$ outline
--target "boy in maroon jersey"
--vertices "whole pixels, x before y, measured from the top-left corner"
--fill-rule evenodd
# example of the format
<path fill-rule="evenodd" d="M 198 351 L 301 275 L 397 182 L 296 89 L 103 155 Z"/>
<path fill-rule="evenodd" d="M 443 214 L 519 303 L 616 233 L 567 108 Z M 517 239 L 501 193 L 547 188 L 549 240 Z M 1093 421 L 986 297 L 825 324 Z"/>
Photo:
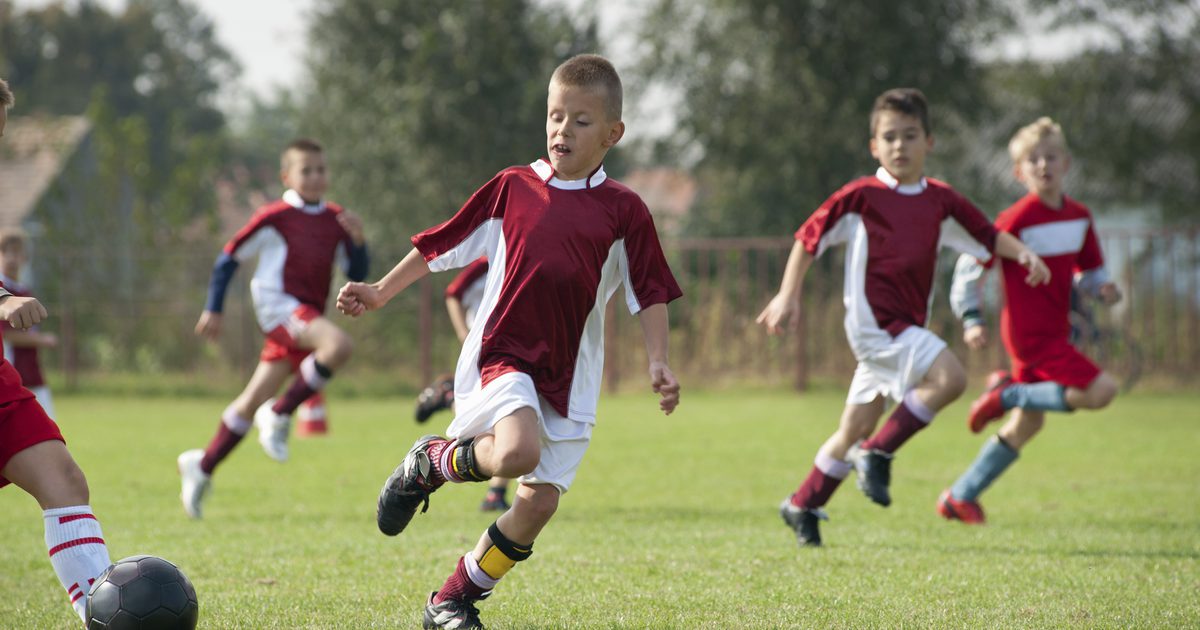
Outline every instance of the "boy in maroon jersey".
<path fill-rule="evenodd" d="M 40 406 L 32 392 L 22 387 L 19 375 L 7 360 L 0 359 L 0 488 L 12 482 L 33 496 L 43 510 L 45 539 L 50 561 L 76 613 L 85 621 L 86 595 L 91 584 L 111 563 L 99 523 L 89 506 L 90 494 L 85 477 L 67 449 L 59 428 Z M 0 318 L 15 330 L 27 330 L 47 317 L 46 309 L 34 298 L 16 296 L 0 285 Z M 0 139 L 7 122 L 7 111 L 14 103 L 14 97 L 6 82 L 0 78 Z"/>
<path fill-rule="evenodd" d="M 309 139 L 298 139 L 287 146 L 281 156 L 281 180 L 288 188 L 282 198 L 259 209 L 225 246 L 213 270 L 207 304 L 194 330 L 198 335 L 215 340 L 220 333 L 225 292 L 240 262 L 254 256 L 259 260 L 250 287 L 258 322 L 266 337 L 259 363 L 246 388 L 222 414 L 217 431 L 207 448 L 182 452 L 177 461 L 182 483 L 181 499 L 187 515 L 199 519 L 214 468 L 231 453 L 253 424 L 259 429 L 259 442 L 269 456 L 281 462 L 288 459 L 287 438 L 292 412 L 304 401 L 323 388 L 335 370 L 347 362 L 353 349 L 350 337 L 323 314 L 335 265 L 341 268 L 351 280 L 366 278 L 368 257 L 360 218 L 323 198 L 329 184 L 322 146 Z M 275 401 L 265 405 L 293 372 L 299 372 L 290 387 Z"/>
<path fill-rule="evenodd" d="M 385 484 L 378 499 L 377 524 L 385 534 L 396 535 L 406 527 L 420 505 L 445 482 L 483 481 L 497 475 L 520 481 L 512 507 L 486 531 L 424 608 L 424 628 L 481 628 L 475 602 L 488 595 L 506 572 L 531 555 L 534 540 L 555 513 L 562 493 L 568 489 L 590 441 L 602 373 L 604 305 L 623 283 L 625 304 L 640 318 L 648 354 L 651 385 L 661 395 L 660 408 L 669 415 L 679 403 L 679 385 L 667 364 L 668 332 L 667 303 L 682 295 L 664 258 L 649 211 L 635 192 L 607 177 L 602 160 L 625 132 L 621 117 L 622 87 L 614 67 L 597 55 L 578 55 L 560 65 L 550 79 L 546 125 L 548 159 L 504 170 L 477 191 L 450 221 L 412 237 L 415 249 L 377 284 L 348 283 L 339 293 L 338 308 L 352 317 L 383 306 L 404 288 L 429 272 L 465 266 L 485 253 L 490 263 L 478 319 L 466 338 L 455 376 L 455 417 L 448 430 L 449 440 L 434 436 L 421 437 Z"/>
<path fill-rule="evenodd" d="M 445 290 L 445 302 L 449 319 L 460 343 L 464 342 L 478 314 L 486 284 L 488 265 L 487 257 L 481 257 L 465 267 L 451 282 Z M 425 422 L 435 413 L 443 409 L 453 409 L 454 387 L 453 375 L 443 375 L 419 394 L 415 415 L 418 424 Z M 480 511 L 506 511 L 510 507 L 506 497 L 509 480 L 502 477 L 493 477 L 488 483 L 488 490 L 480 505 Z"/>
<path fill-rule="evenodd" d="M 936 412 L 961 396 L 966 384 L 965 370 L 943 341 L 925 328 L 938 250 L 942 244 L 985 257 L 990 251 L 1017 261 L 1028 273 L 1026 281 L 1038 285 L 1048 280 L 1048 271 L 1040 259 L 1012 235 L 999 233 L 979 210 L 945 183 L 924 177 L 924 160 L 933 143 L 926 100 L 917 89 L 892 89 L 878 97 L 871 112 L 870 152 L 881 164 L 875 175 L 855 180 L 834 194 L 798 229 L 779 292 L 756 319 L 773 335 L 782 331 L 784 324 L 795 326 L 800 310 L 802 281 L 814 258 L 832 245 L 846 243 L 845 330 L 858 364 L 838 429 L 818 451 L 813 469 L 798 490 L 781 504 L 780 512 L 802 546 L 820 546 L 819 520 L 826 518 L 821 508 L 853 468 L 860 488 L 871 500 L 885 507 L 890 504 L 890 470 L 893 454 L 908 439 L 931 422 Z M 873 431 L 889 399 L 899 404 L 878 433 Z"/>
<path fill-rule="evenodd" d="M 1018 131 L 1008 145 L 1016 176 L 1029 193 L 997 217 L 997 229 L 1017 236 L 1045 260 L 1053 276 L 1049 287 L 1031 288 L 1020 281 L 1020 272 L 1007 261 L 1001 261 L 1006 302 L 1001 315 L 1001 336 L 1012 363 L 1012 373 L 1003 370 L 992 374 L 985 392 L 971 406 L 967 425 L 975 434 L 1010 409 L 1014 411 L 995 437 L 987 441 L 974 463 L 939 499 L 937 509 L 942 516 L 972 524 L 984 524 L 985 515 L 976 498 L 1017 459 L 1019 450 L 1042 429 L 1046 411 L 1068 412 L 1077 409 L 1099 409 L 1108 405 L 1117 393 L 1116 381 L 1070 344 L 1070 298 L 1073 286 L 1110 306 L 1120 300 L 1122 294 L 1108 276 L 1089 210 L 1063 193 L 1063 181 L 1071 162 L 1062 128 L 1048 118 L 1042 118 Z M 980 310 L 979 281 L 992 259 L 982 265 L 975 257 L 963 256 L 957 264 L 952 300 L 956 312 L 964 323 L 964 339 L 972 349 L 983 348 L 987 341 Z"/>
<path fill-rule="evenodd" d="M 3 331 L 3 342 L 4 358 L 14 366 L 21 378 L 22 385 L 31 391 L 48 416 L 55 418 L 50 390 L 44 379 L 40 366 L 39 349 L 56 347 L 58 342 L 56 334 L 39 331 L 36 326 L 27 330 L 16 329 L 1 321 L 0 327 Z M 24 232 L 16 229 L 9 229 L 0 233 L 0 282 L 11 294 L 21 297 L 34 297 L 28 287 L 24 286 L 19 281 L 22 268 L 28 260 L 28 239 Z"/>

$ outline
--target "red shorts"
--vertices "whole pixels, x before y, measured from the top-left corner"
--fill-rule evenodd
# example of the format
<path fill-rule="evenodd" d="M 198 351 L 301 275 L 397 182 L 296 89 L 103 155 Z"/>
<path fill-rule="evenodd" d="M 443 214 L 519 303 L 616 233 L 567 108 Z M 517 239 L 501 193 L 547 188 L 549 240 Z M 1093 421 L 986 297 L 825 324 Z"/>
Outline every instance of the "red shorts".
<path fill-rule="evenodd" d="M 0 470 L 3 470 L 11 458 L 20 452 L 39 443 L 52 440 L 65 441 L 57 425 L 45 412 L 34 397 L 0 404 Z M 0 474 L 0 487 L 8 485 L 9 481 Z"/>
<path fill-rule="evenodd" d="M 1014 352 L 1010 353 L 1014 380 L 1020 383 L 1051 381 L 1069 387 L 1087 389 L 1100 373 L 1101 369 L 1066 340 L 1062 340 L 1042 345 L 1036 354 L 1021 356 Z"/>
<path fill-rule="evenodd" d="M 285 360 L 290 361 L 294 369 L 298 368 L 299 364 L 307 355 L 311 353 L 311 349 L 305 349 L 298 347 L 295 339 L 308 325 L 313 320 L 322 316 L 321 312 L 312 306 L 301 304 L 293 312 L 288 321 L 267 332 L 263 348 L 260 354 L 260 361 L 269 363 Z"/>

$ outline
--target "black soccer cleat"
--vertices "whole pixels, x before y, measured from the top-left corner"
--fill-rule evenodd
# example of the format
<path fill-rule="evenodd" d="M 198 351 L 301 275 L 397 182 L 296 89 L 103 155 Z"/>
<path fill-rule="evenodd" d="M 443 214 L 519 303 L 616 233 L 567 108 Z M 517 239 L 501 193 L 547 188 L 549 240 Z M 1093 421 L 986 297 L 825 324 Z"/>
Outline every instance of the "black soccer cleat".
<path fill-rule="evenodd" d="M 424 609 L 423 622 L 423 629 L 436 629 L 440 628 L 459 629 L 483 629 L 484 627 L 479 618 L 479 611 L 471 601 L 449 599 L 437 604 L 432 603 L 438 592 L 432 592 Z"/>
<path fill-rule="evenodd" d="M 415 412 L 415 420 L 419 423 L 424 423 L 434 414 L 441 410 L 450 408 L 454 399 L 454 379 L 446 377 L 441 379 L 424 389 L 418 396 Z"/>
<path fill-rule="evenodd" d="M 785 498 L 780 507 L 780 514 L 786 524 L 794 531 L 797 541 L 801 547 L 818 547 L 822 545 L 819 529 L 819 521 L 829 519 L 824 511 L 816 508 L 807 509 L 798 507 L 792 504 L 790 498 Z"/>
<path fill-rule="evenodd" d="M 890 506 L 891 501 L 889 489 L 890 483 L 890 471 L 893 455 L 885 452 L 873 449 L 864 450 L 855 446 L 851 451 L 849 458 L 855 469 L 857 476 L 857 484 L 860 490 L 872 501 L 884 507 Z"/>
<path fill-rule="evenodd" d="M 377 506 L 377 526 L 382 533 L 389 536 L 395 536 L 404 530 L 416 513 L 417 506 L 423 504 L 422 513 L 427 511 L 429 503 L 428 496 L 445 482 L 434 476 L 432 461 L 428 455 L 429 446 L 433 441 L 444 439 L 434 435 L 426 435 L 418 440 L 410 450 L 403 461 L 387 479 L 379 495 Z"/>

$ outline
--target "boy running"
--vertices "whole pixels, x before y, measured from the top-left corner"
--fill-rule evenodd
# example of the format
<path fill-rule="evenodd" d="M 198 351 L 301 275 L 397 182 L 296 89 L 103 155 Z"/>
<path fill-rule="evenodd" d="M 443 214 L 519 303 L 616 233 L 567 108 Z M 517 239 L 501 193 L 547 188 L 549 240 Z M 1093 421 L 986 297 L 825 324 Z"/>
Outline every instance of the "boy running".
<path fill-rule="evenodd" d="M 1076 409 L 1100 409 L 1110 404 L 1117 392 L 1116 381 L 1070 344 L 1070 300 L 1073 286 L 1109 306 L 1119 301 L 1122 295 L 1107 273 L 1089 209 L 1063 193 L 1063 181 L 1071 161 L 1062 127 L 1045 117 L 1019 130 L 1008 144 L 1015 176 L 1030 192 L 998 216 L 995 228 L 1018 237 L 1045 260 L 1053 275 L 1049 287 L 1033 288 L 1020 281 L 1021 271 L 1008 261 L 1001 262 L 1005 300 L 1000 322 L 1002 339 L 1012 364 L 1012 372 L 999 371 L 990 375 L 986 391 L 972 404 L 967 423 L 974 434 L 1011 409 L 1010 418 L 984 446 L 969 469 L 938 500 L 937 511 L 945 518 L 972 524 L 984 524 L 985 516 L 977 497 L 1017 459 L 1019 450 L 1043 428 L 1046 411 L 1070 412 Z M 952 299 L 955 312 L 964 322 L 964 341 L 975 350 L 987 344 L 980 307 L 979 282 L 992 258 L 983 263 L 966 254 L 957 262 Z"/>
<path fill-rule="evenodd" d="M 993 252 L 1016 261 L 1028 271 L 1027 282 L 1040 285 L 1048 280 L 1048 271 L 1040 259 L 1011 234 L 999 233 L 979 210 L 947 184 L 923 176 L 925 157 L 934 145 L 925 96 L 917 89 L 891 89 L 877 98 L 871 113 L 870 154 L 881 163 L 875 175 L 854 180 L 832 196 L 798 229 L 779 292 L 756 319 L 772 334 L 780 333 L 785 322 L 794 327 L 799 314 L 802 281 L 813 260 L 834 244 L 847 244 L 844 294 L 846 335 L 858 363 L 838 429 L 817 452 L 814 466 L 798 490 L 781 504 L 780 512 L 801 546 L 820 546 L 819 520 L 827 518 L 821 509 L 853 468 L 864 494 L 883 507 L 890 505 L 890 472 L 893 455 L 906 441 L 932 421 L 936 413 L 961 395 L 966 385 L 965 369 L 943 341 L 925 327 L 939 248 L 943 245 L 984 257 Z M 899 403 L 879 432 L 873 432 L 889 398 Z"/>
<path fill-rule="evenodd" d="M 668 334 L 667 303 L 682 295 L 664 258 L 649 211 L 635 192 L 609 178 L 602 167 L 605 154 L 623 137 L 621 81 L 611 63 L 596 55 L 578 55 L 559 65 L 550 79 L 546 125 L 547 159 L 504 170 L 477 191 L 450 221 L 412 237 L 415 248 L 388 275 L 375 284 L 348 283 L 339 293 L 338 308 L 352 317 L 380 307 L 426 273 L 464 266 L 484 254 L 490 261 L 481 309 L 464 345 L 455 376 L 455 415 L 446 439 L 431 435 L 420 438 L 385 484 L 378 500 L 377 525 L 388 536 L 402 532 L 418 509 L 445 482 L 483 481 L 495 476 L 519 479 L 514 505 L 483 533 L 474 549 L 466 553 L 441 588 L 431 594 L 424 611 L 424 628 L 482 628 L 475 603 L 490 594 L 509 569 L 532 555 L 534 541 L 557 510 L 561 494 L 569 489 L 591 438 L 602 375 L 604 305 L 623 283 L 626 306 L 642 320 L 652 388 L 661 395 L 660 408 L 669 415 L 679 403 L 679 385 L 667 364 Z"/>

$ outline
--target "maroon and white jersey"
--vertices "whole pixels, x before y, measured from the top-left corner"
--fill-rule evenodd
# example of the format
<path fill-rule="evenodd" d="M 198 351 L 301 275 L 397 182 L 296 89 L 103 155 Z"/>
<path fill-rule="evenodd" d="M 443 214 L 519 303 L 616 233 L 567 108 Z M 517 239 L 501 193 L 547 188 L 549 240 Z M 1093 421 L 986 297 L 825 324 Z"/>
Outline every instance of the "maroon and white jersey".
<path fill-rule="evenodd" d="M 859 343 L 869 338 L 878 342 L 881 330 L 894 338 L 911 326 L 923 327 L 927 320 L 939 249 L 943 246 L 986 258 L 993 249 L 998 232 L 984 214 L 947 184 L 926 177 L 916 184 L 902 185 L 881 166 L 873 177 L 863 177 L 845 186 L 824 202 L 794 235 L 809 253 L 819 257 L 831 245 L 846 243 L 844 302 L 846 309 L 845 328 L 852 347 L 859 357 Z"/>
<path fill-rule="evenodd" d="M 649 211 L 637 194 L 618 182 L 608 179 L 602 166 L 584 180 L 560 181 L 548 162 L 540 160 L 530 165 L 507 168 L 477 191 L 451 220 L 411 238 L 433 272 L 462 267 L 484 255 L 490 260 L 481 306 L 460 356 L 456 377 L 456 398 L 478 390 L 505 373 L 524 372 L 532 378 L 539 395 L 565 417 L 593 424 L 600 390 L 603 360 L 603 328 L 605 304 L 623 282 L 628 309 L 635 314 L 648 306 L 669 302 L 682 294 L 665 260 Z"/>
<path fill-rule="evenodd" d="M 40 387 L 45 384 L 44 378 L 40 368 L 38 348 L 33 346 L 17 347 L 5 340 L 3 344 L 3 358 L 14 367 L 20 376 L 22 384 L 28 388 Z M 16 297 L 33 297 L 32 293 L 27 287 L 0 273 L 0 281 L 5 288 Z M 0 330 L 7 331 L 13 327 L 6 321 L 1 321 Z M 36 331 L 37 325 L 29 330 Z"/>
<path fill-rule="evenodd" d="M 482 300 L 486 283 L 488 261 L 486 257 L 481 257 L 470 264 L 459 273 L 446 288 L 445 297 L 457 299 L 462 305 L 465 315 L 465 322 L 468 329 L 472 328 Z"/>
<path fill-rule="evenodd" d="M 0 405 L 34 397 L 33 393 L 22 385 L 21 377 L 11 363 L 5 359 L 0 359 Z M 0 282 L 0 288 L 8 289 Z"/>
<path fill-rule="evenodd" d="M 343 210 L 339 205 L 323 201 L 318 204 L 306 204 L 296 191 L 288 190 L 281 199 L 259 208 L 244 227 L 239 230 L 224 247 L 224 253 L 240 263 L 257 255 L 258 264 L 250 284 L 257 319 L 262 330 L 269 331 L 287 322 L 295 309 L 303 303 L 323 312 L 326 306 L 335 264 L 344 269 L 348 268 L 351 237 L 336 218 Z"/>
<path fill-rule="evenodd" d="M 1070 331 L 1070 297 L 1073 280 L 1077 273 L 1087 274 L 1103 270 L 1104 261 L 1089 209 L 1064 195 L 1061 209 L 1050 208 L 1035 194 L 1029 194 L 1001 213 L 996 221 L 996 228 L 1016 236 L 1044 260 L 1052 275 L 1049 285 L 1030 287 L 1025 282 L 1026 270 L 1014 261 L 1001 260 L 1005 299 L 1001 320 L 1001 332 L 1006 344 L 1015 354 L 1028 355 L 1049 341 L 1068 339 Z"/>

